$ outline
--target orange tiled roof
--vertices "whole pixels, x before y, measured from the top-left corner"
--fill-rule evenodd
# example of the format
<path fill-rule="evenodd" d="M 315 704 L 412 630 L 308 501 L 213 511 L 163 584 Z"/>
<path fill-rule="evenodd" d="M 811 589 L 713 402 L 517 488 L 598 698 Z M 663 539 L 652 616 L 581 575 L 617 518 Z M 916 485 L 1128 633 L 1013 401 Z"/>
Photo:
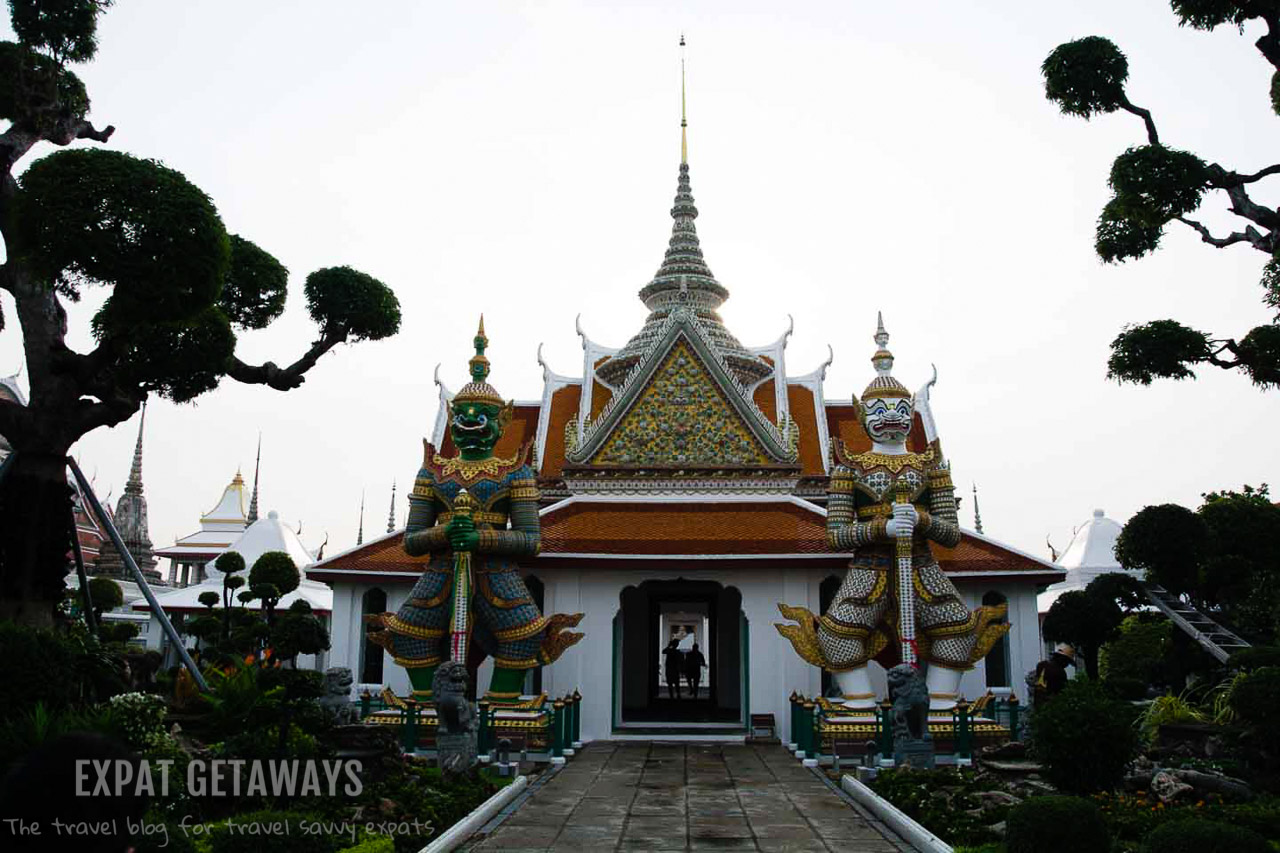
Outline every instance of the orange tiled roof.
<path fill-rule="evenodd" d="M 542 456 L 539 460 L 539 475 L 544 478 L 553 479 L 559 477 L 565 460 L 565 427 L 568 422 L 579 410 L 582 386 L 574 384 L 558 389 L 553 393 L 549 410 L 549 421 L 546 437 L 546 445 Z"/>
<path fill-rule="evenodd" d="M 775 380 L 771 378 L 757 386 L 753 394 L 753 399 L 758 408 L 763 412 L 767 419 L 776 424 L 777 420 L 775 389 Z"/>
<path fill-rule="evenodd" d="M 653 557 L 684 555 L 766 557 L 773 555 L 784 561 L 788 555 L 826 555 L 838 563 L 844 556 L 827 550 L 824 515 L 793 503 L 764 501 L 744 503 L 628 503 L 577 501 L 543 515 L 542 559 L 571 554 Z M 1042 574 L 1052 570 L 1047 564 L 992 542 L 966 534 L 955 548 L 934 547 L 944 572 L 957 576 L 974 573 Z M 324 561 L 306 571 L 317 579 L 334 578 L 327 572 L 419 575 L 428 557 L 409 558 L 402 550 L 402 532 Z"/>
<path fill-rule="evenodd" d="M 639 555 L 690 554 L 708 555 L 826 553 L 825 521 L 821 515 L 788 502 L 717 503 L 623 503 L 575 502 L 543 516 L 542 547 L 543 554 L 572 553 L 627 554 Z"/>

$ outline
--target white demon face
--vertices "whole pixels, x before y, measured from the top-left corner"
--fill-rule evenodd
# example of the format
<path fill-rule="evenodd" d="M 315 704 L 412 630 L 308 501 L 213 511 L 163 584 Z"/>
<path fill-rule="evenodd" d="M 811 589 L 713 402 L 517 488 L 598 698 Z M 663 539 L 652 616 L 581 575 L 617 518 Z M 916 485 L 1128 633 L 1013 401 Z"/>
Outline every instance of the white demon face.
<path fill-rule="evenodd" d="M 904 442 L 911 429 L 913 418 L 913 404 L 910 399 L 898 397 L 873 398 L 863 402 L 866 431 L 873 441 L 886 444 L 895 444 Z"/>

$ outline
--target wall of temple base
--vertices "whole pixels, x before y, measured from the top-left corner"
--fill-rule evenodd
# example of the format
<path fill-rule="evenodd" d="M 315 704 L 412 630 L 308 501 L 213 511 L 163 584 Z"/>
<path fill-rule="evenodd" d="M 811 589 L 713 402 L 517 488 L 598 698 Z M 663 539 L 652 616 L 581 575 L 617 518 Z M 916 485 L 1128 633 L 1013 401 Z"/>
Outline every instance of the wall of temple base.
<path fill-rule="evenodd" d="M 615 674 L 614 621 L 619 612 L 622 589 L 648 581 L 709 581 L 736 588 L 742 595 L 742 611 L 748 621 L 749 714 L 773 713 L 781 738 L 790 740 L 788 697 L 794 690 L 813 697 L 821 691 L 821 671 L 801 660 L 772 626 L 782 620 L 776 603 L 785 602 L 819 612 L 821 581 L 837 572 L 798 564 L 784 569 L 763 562 L 759 568 L 717 569 L 713 560 L 692 560 L 679 566 L 617 569 L 610 560 L 581 560 L 582 566 L 538 567 L 533 573 L 545 584 L 545 613 L 584 613 L 583 621 L 575 630 L 585 632 L 585 639 L 567 650 L 556 663 L 543 669 L 542 690 L 554 697 L 578 689 L 582 692 L 581 725 L 584 740 L 608 738 L 614 731 L 618 700 L 614 693 Z M 1012 628 L 1009 637 L 1008 678 L 1014 694 L 1025 701 L 1024 675 L 1040 658 L 1034 582 L 1008 577 L 953 577 L 967 606 L 975 608 L 990 591 L 1007 597 Z M 394 612 L 407 598 L 412 587 L 411 579 L 390 575 L 385 583 L 337 583 L 334 591 L 332 647 L 329 665 L 350 667 L 359 683 L 363 643 L 362 604 L 364 593 L 376 586 L 387 593 L 387 610 Z M 961 694 L 972 701 L 987 692 L 985 665 L 981 663 L 961 680 Z M 407 674 L 387 657 L 384 661 L 382 682 L 401 696 L 411 692 Z M 872 683 L 882 697 L 885 689 L 883 668 L 871 663 Z M 478 674 L 481 691 L 487 686 L 492 667 L 487 661 Z"/>

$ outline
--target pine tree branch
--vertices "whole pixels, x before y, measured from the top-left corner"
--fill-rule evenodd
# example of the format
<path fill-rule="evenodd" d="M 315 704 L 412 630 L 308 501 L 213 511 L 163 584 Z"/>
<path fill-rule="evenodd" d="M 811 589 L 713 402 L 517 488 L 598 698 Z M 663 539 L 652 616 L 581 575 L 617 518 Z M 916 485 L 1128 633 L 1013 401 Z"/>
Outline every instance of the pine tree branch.
<path fill-rule="evenodd" d="M 1121 97 L 1120 106 L 1127 111 L 1143 119 L 1146 126 L 1149 143 L 1152 145 L 1159 145 L 1160 143 L 1156 127 L 1152 116 L 1149 110 L 1133 105 L 1122 93 Z"/>
<path fill-rule="evenodd" d="M 338 344 L 346 340 L 347 336 L 345 331 L 325 333 L 320 340 L 316 341 L 306 353 L 291 365 L 282 369 L 273 362 L 267 362 L 261 365 L 248 365 L 233 355 L 226 374 L 237 381 L 248 384 L 264 384 L 277 390 L 287 391 L 299 387 L 305 380 L 304 374 L 314 367 L 320 357 Z"/>
<path fill-rule="evenodd" d="M 1247 227 L 1245 232 L 1234 232 L 1227 236 L 1221 238 L 1213 236 L 1209 229 L 1197 221 L 1180 216 L 1175 219 L 1191 227 L 1199 233 L 1203 241 L 1218 248 L 1223 248 L 1241 242 L 1246 242 L 1264 251 L 1270 251 L 1263 244 L 1269 244 L 1270 240 L 1269 235 L 1263 235 L 1251 226 Z"/>

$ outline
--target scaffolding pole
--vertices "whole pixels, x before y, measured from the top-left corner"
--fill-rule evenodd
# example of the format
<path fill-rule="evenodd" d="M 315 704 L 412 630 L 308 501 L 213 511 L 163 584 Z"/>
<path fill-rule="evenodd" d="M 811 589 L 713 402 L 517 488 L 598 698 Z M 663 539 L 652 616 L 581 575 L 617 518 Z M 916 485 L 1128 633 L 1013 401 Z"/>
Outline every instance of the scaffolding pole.
<path fill-rule="evenodd" d="M 111 518 L 107 516 L 75 460 L 68 456 L 67 462 L 85 498 L 105 528 L 112 542 L 119 552 L 147 601 L 152 613 L 159 621 L 170 641 L 174 643 L 184 664 L 201 690 L 207 692 L 209 688 L 202 674 L 191 657 L 181 638 L 173 626 L 167 615 L 159 605 L 145 577 L 125 545 Z"/>

